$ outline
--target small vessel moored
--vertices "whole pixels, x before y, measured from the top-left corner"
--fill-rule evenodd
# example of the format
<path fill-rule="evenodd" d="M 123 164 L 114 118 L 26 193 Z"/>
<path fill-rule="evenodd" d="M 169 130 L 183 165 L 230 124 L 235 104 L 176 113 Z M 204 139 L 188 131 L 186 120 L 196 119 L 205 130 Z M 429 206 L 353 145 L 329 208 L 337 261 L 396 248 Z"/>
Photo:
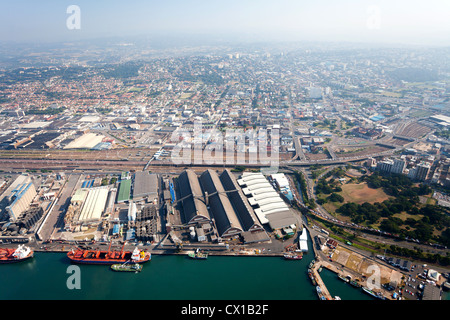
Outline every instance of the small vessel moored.
<path fill-rule="evenodd" d="M 326 298 L 322 292 L 322 291 L 319 285 L 316 286 L 316 291 L 318 296 L 320 300 L 326 300 Z"/>
<path fill-rule="evenodd" d="M 350 281 L 349 283 L 353 286 L 359 288 L 361 288 L 362 285 L 355 280 L 350 280 Z"/>
<path fill-rule="evenodd" d="M 343 276 L 344 275 L 338 274 L 338 278 L 342 280 L 343 281 L 348 283 L 349 281 L 349 279 L 348 278 Z"/>
<path fill-rule="evenodd" d="M 284 254 L 284 259 L 291 260 L 301 260 L 303 256 L 300 254 Z"/>
<path fill-rule="evenodd" d="M 366 293 L 372 296 L 373 297 L 378 299 L 385 300 L 386 298 L 380 293 L 379 292 L 377 293 L 373 291 L 367 287 L 362 287 L 362 290 Z"/>
<path fill-rule="evenodd" d="M 115 264 L 111 265 L 111 269 L 115 271 L 124 272 L 139 272 L 142 270 L 143 266 L 137 263 L 132 264 L 128 264 L 124 263 L 125 264 Z"/>
<path fill-rule="evenodd" d="M 4 248 L 0 248 L 0 262 L 1 264 L 12 263 L 23 261 L 33 257 L 34 253 L 34 251 L 29 247 L 23 245 L 19 245 L 16 249 Z"/>
<path fill-rule="evenodd" d="M 188 257 L 192 259 L 207 259 L 208 255 L 208 254 L 203 252 L 198 248 L 194 251 L 192 251 L 188 253 Z"/>
<path fill-rule="evenodd" d="M 311 269 L 308 269 L 308 275 L 313 285 L 317 285 L 317 283 Z"/>

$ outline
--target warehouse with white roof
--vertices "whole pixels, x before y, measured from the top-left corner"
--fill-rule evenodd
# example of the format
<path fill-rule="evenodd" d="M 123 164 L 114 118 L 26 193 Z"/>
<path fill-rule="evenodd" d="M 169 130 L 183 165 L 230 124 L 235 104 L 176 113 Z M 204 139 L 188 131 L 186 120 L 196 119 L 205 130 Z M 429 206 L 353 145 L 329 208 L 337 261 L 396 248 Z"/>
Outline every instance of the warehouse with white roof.
<path fill-rule="evenodd" d="M 262 173 L 244 173 L 238 181 L 245 195 L 248 196 L 249 203 L 254 207 L 254 211 L 261 223 L 270 225 L 271 229 L 278 229 L 290 226 L 297 223 L 297 220 L 290 209 L 267 179 Z M 280 177 L 276 177 L 281 181 L 283 181 Z"/>
<path fill-rule="evenodd" d="M 105 187 L 101 187 L 99 188 L 95 188 L 89 189 L 87 196 L 85 200 L 78 219 L 78 222 L 86 222 L 100 220 L 103 213 L 105 209 L 106 202 L 108 197 L 109 190 Z"/>

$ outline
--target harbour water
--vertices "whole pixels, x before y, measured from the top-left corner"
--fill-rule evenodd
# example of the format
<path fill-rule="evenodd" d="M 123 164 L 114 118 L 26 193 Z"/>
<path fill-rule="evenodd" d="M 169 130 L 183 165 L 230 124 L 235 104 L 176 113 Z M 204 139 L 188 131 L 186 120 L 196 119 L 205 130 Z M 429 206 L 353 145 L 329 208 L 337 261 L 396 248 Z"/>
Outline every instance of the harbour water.
<path fill-rule="evenodd" d="M 307 275 L 307 268 L 314 255 L 308 254 L 301 260 L 285 260 L 280 257 L 243 257 L 211 256 L 203 261 L 190 259 L 185 256 L 171 255 L 153 255 L 152 260 L 144 265 L 143 270 L 139 273 L 120 273 L 110 270 L 109 266 L 91 265 L 78 265 L 80 269 L 80 288 L 69 289 L 67 282 L 73 273 L 68 268 L 71 264 L 64 253 L 48 253 L 36 252 L 34 259 L 16 264 L 0 265 L 0 300 L 69 300 L 73 299 L 82 300 L 186 300 L 317 300 L 317 294 Z M 333 294 L 358 300 L 367 299 L 366 295 L 347 285 L 331 290 Z"/>
<path fill-rule="evenodd" d="M 305 254 L 302 260 L 285 260 L 281 257 L 257 257 L 209 256 L 207 260 L 193 260 L 181 255 L 153 255 L 151 261 L 143 265 L 143 270 L 138 273 L 122 273 L 112 271 L 109 266 L 95 265 L 79 265 L 79 288 L 70 289 L 74 273 L 68 268 L 72 265 L 64 253 L 36 252 L 33 259 L 15 264 L 0 265 L 0 300 L 318 300 L 315 288 L 307 275 L 308 265 L 314 257 L 312 253 Z M 340 296 L 342 300 L 369 300 L 373 298 L 339 279 L 334 272 L 323 269 L 320 275 L 332 296 Z"/>

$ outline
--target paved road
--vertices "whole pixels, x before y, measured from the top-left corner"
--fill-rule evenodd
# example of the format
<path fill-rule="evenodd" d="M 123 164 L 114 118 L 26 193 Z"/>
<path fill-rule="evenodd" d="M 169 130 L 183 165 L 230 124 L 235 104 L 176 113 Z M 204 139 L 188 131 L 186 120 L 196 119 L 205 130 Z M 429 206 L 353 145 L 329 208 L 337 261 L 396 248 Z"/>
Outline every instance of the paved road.
<path fill-rule="evenodd" d="M 76 174 L 74 175 L 70 175 L 66 178 L 68 179 L 60 195 L 56 204 L 53 209 L 50 213 L 41 231 L 41 238 L 44 240 L 49 239 L 54 237 L 55 232 L 60 228 L 64 226 L 63 221 L 65 212 L 67 208 L 68 203 L 76 185 L 80 178 L 80 175 Z"/>

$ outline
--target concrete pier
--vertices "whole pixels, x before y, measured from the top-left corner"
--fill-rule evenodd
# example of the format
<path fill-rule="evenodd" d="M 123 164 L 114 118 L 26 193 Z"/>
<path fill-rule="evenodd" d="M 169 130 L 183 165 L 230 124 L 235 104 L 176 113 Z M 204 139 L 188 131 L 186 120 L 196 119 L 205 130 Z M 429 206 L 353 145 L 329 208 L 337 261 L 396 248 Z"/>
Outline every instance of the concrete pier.
<path fill-rule="evenodd" d="M 329 292 L 321 278 L 319 273 L 318 270 L 321 266 L 322 268 L 322 262 L 320 261 L 316 261 L 311 270 L 312 270 L 314 276 L 318 286 L 321 288 L 322 293 L 327 300 L 334 300 L 334 299 Z"/>

